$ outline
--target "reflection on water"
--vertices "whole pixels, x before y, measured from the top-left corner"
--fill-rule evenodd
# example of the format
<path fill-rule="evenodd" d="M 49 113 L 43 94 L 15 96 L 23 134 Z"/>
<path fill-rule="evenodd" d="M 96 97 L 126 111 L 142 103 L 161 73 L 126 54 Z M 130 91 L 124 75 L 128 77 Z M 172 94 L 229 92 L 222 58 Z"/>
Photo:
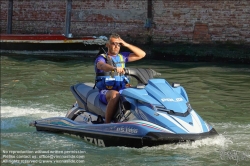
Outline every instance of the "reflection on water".
<path fill-rule="evenodd" d="M 1 63 L 1 150 L 63 150 L 61 151 L 76 149 L 86 151 L 85 160 L 85 165 L 197 165 L 247 165 L 250 161 L 250 120 L 249 116 L 250 110 L 250 90 L 249 86 L 250 78 L 250 67 L 241 65 L 212 64 L 208 63 L 176 63 L 160 61 L 144 60 L 128 64 L 128 67 L 132 67 L 151 68 L 162 74 L 161 76 L 170 82 L 179 82 L 187 91 L 191 105 L 205 120 L 211 123 L 220 134 L 216 138 L 187 143 L 165 145 L 154 147 L 147 147 L 139 149 L 119 147 L 101 148 L 88 144 L 78 137 L 64 134 L 57 134 L 42 132 L 36 132 L 34 128 L 28 126 L 29 122 L 36 119 L 58 116 L 65 116 L 66 112 L 75 101 L 69 89 L 71 85 L 81 82 L 94 82 L 94 74 L 93 59 L 86 58 L 70 59 L 61 61 L 36 58 L 28 56 L 10 58 L 2 55 Z M 102 158 L 102 160 L 95 160 L 98 158 Z"/>

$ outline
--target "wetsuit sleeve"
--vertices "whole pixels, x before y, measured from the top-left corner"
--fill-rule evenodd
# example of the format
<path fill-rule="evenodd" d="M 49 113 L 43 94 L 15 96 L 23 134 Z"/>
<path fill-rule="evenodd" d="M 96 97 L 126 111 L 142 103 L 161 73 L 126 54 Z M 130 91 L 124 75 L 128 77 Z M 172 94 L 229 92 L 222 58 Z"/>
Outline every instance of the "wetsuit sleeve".
<path fill-rule="evenodd" d="M 120 53 L 123 57 L 126 64 L 128 62 L 128 58 L 130 54 L 130 52 L 122 52 Z"/>
<path fill-rule="evenodd" d="M 97 63 L 101 61 L 102 62 L 106 63 L 106 62 L 103 56 L 101 56 L 101 55 L 97 57 L 95 61 L 95 72 L 97 73 L 104 72 L 101 70 L 97 69 Z"/>

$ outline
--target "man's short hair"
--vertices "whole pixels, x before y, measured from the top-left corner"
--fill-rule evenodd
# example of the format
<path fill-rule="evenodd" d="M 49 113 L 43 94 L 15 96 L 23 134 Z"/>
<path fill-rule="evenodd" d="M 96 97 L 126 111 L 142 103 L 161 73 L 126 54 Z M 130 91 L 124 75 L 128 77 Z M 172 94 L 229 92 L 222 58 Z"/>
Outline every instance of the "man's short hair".
<path fill-rule="evenodd" d="M 109 38 L 109 39 L 112 38 L 120 38 L 120 35 L 116 33 L 112 33 Z"/>

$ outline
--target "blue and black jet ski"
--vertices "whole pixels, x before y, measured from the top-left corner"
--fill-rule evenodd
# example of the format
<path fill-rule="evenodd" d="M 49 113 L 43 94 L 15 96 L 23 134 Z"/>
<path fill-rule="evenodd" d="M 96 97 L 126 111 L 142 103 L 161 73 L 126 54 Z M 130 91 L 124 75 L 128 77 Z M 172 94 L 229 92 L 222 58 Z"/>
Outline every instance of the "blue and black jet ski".
<path fill-rule="evenodd" d="M 210 124 L 206 122 L 194 111 L 189 102 L 188 96 L 185 90 L 181 85 L 176 83 L 170 84 L 164 79 L 153 78 L 160 74 L 151 69 L 127 68 L 125 70 L 127 76 L 138 81 L 137 85 L 124 89 L 121 94 L 119 105 L 116 113 L 113 118 L 113 122 L 108 124 L 104 123 L 106 105 L 99 101 L 99 93 L 97 88 L 93 89 L 94 83 L 81 83 L 71 86 L 71 90 L 77 102 L 73 106 L 67 113 L 65 117 L 54 117 L 40 120 L 36 120 L 30 123 L 30 125 L 36 127 L 37 131 L 45 131 L 67 133 L 77 135 L 81 137 L 86 141 L 93 144 L 104 147 L 117 146 L 134 147 L 138 148 L 146 146 L 153 146 L 171 143 L 176 143 L 186 141 L 193 141 L 214 136 L 218 134 L 214 128 Z"/>

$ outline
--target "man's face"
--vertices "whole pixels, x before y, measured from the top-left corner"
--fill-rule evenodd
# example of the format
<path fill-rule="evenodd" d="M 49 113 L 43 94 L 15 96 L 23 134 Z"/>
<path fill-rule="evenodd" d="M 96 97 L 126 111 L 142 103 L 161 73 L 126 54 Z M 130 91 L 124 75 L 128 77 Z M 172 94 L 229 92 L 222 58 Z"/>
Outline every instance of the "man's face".
<path fill-rule="evenodd" d="M 107 45 L 108 49 L 108 53 L 112 55 L 117 55 L 119 53 L 120 49 L 120 45 L 119 40 L 120 42 L 119 38 L 110 38 L 108 44 Z"/>

